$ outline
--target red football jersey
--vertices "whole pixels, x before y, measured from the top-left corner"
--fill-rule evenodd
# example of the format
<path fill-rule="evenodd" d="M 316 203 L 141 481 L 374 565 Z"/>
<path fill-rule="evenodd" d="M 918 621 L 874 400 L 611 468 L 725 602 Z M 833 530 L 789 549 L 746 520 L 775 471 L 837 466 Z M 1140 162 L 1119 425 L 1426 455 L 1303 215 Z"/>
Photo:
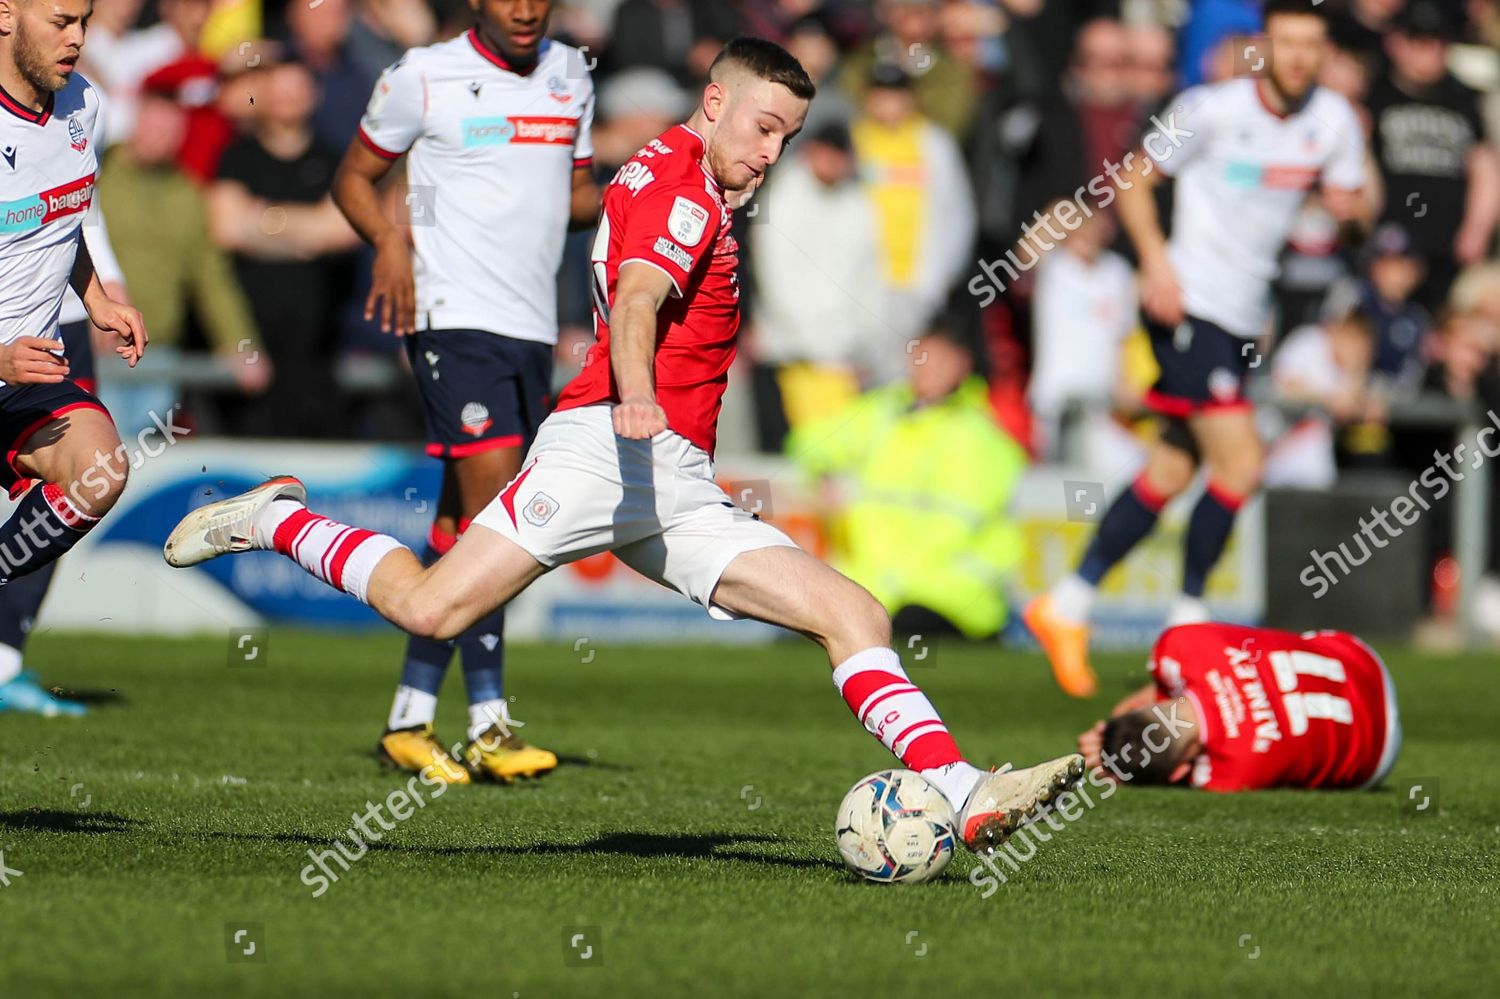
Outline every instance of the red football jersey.
<path fill-rule="evenodd" d="M 1209 790 L 1230 791 L 1277 787 L 1332 788 L 1366 786 L 1389 770 L 1400 740 L 1394 689 L 1380 657 L 1357 637 L 1334 630 L 1301 634 L 1223 624 L 1201 624 L 1171 628 L 1161 635 L 1152 652 L 1150 667 L 1161 699 L 1188 694 L 1198 715 L 1203 751 L 1194 765 L 1192 784 Z"/>
<path fill-rule="evenodd" d="M 686 125 L 676 126 L 652 141 L 620 169 L 603 194 L 603 212 L 592 255 L 596 339 L 579 374 L 561 391 L 558 410 L 619 400 L 610 362 L 610 316 L 621 266 L 634 261 L 656 267 L 672 278 L 673 292 L 658 314 L 654 370 L 656 397 L 672 430 L 712 455 L 723 394 L 735 353 L 739 322 L 738 245 L 731 232 L 731 213 L 721 188 L 702 165 L 704 138 Z"/>

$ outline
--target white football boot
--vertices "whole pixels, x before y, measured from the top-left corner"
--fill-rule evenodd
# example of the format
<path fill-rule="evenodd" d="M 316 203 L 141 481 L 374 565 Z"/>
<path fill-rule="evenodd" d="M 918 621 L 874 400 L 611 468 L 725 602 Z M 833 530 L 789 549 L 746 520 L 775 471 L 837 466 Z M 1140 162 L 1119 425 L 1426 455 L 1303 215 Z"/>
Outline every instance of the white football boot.
<path fill-rule="evenodd" d="M 166 562 L 173 567 L 189 567 L 228 553 L 248 551 L 256 548 L 255 522 L 261 511 L 273 500 L 286 499 L 305 505 L 307 495 L 305 485 L 293 476 L 277 476 L 242 494 L 197 508 L 182 519 L 167 539 L 163 551 Z"/>
<path fill-rule="evenodd" d="M 983 777 L 971 792 L 960 817 L 962 838 L 968 848 L 977 853 L 993 853 L 1024 823 L 1036 815 L 1039 808 L 1065 791 L 1077 786 L 1084 776 L 1085 766 L 1083 756 L 1070 754 L 1025 769 L 1017 770 L 1003 769 Z"/>

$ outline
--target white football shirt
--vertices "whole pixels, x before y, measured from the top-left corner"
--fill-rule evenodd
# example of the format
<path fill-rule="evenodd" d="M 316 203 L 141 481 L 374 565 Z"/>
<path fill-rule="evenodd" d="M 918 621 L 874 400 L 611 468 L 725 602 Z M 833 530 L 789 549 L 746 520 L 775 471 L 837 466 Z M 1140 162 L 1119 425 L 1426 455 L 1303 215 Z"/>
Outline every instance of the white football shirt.
<path fill-rule="evenodd" d="M 9 343 L 21 336 L 58 337 L 59 313 L 75 261 L 80 231 L 92 203 L 98 164 L 96 153 L 100 103 L 96 90 L 76 71 L 62 89 L 50 96 L 42 113 L 30 110 L 0 88 L 0 342 Z"/>
<path fill-rule="evenodd" d="M 1319 181 L 1332 188 L 1357 189 L 1365 184 L 1365 149 L 1362 129 L 1348 100 L 1326 88 L 1316 87 L 1299 110 L 1282 117 L 1264 103 L 1256 79 L 1242 78 L 1189 88 L 1160 115 L 1172 127 L 1147 134 L 1144 148 L 1166 173 L 1176 178 L 1174 210 L 1168 252 L 1182 290 L 1186 312 L 1244 338 L 1263 334 L 1270 312 L 1270 283 L 1277 273 L 1277 259 L 1308 191 Z"/>
<path fill-rule="evenodd" d="M 573 170 L 591 164 L 594 90 L 580 51 L 546 40 L 530 73 L 517 73 L 472 30 L 456 38 L 408 52 L 380 76 L 360 125 L 359 138 L 375 153 L 392 159 L 407 152 L 408 204 L 413 237 L 418 329 L 477 329 L 525 340 L 556 344 L 556 277 L 569 224 Z"/>

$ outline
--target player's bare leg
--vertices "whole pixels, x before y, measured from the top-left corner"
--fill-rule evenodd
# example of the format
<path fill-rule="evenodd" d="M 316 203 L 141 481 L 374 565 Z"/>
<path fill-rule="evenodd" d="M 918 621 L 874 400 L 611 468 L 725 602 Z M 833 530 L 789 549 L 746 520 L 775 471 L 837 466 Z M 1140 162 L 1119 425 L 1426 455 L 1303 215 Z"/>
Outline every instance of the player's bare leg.
<path fill-rule="evenodd" d="M 1048 658 L 1059 686 L 1073 697 L 1089 697 L 1097 690 L 1097 681 L 1088 656 L 1089 633 L 1088 616 L 1096 586 L 1108 570 L 1153 529 L 1160 509 L 1189 486 L 1198 468 L 1186 427 L 1179 422 L 1172 432 L 1165 433 L 1149 448 L 1146 466 L 1132 485 L 1116 499 L 1102 519 L 1078 572 L 1063 578 L 1053 589 L 1032 600 L 1023 610 L 1023 619 Z"/>
<path fill-rule="evenodd" d="M 41 480 L 24 495 L 9 519 L 0 528 L 0 581 L 26 575 L 61 557 L 89 532 L 119 499 L 128 478 L 128 464 L 112 421 L 102 409 L 84 406 L 63 413 L 31 433 L 19 446 L 13 463 L 18 473 Z"/>
<path fill-rule="evenodd" d="M 1227 545 L 1240 506 L 1258 489 L 1264 461 L 1263 447 L 1249 405 L 1204 410 L 1189 417 L 1189 425 L 1207 471 L 1206 489 L 1190 516 L 1185 542 L 1182 593 L 1169 614 L 1167 626 L 1208 621 L 1208 612 L 1202 600 L 1209 574 Z"/>
<path fill-rule="evenodd" d="M 461 657 L 469 705 L 469 741 L 463 751 L 464 761 L 473 772 L 505 783 L 519 777 L 536 777 L 555 769 L 558 761 L 554 752 L 530 745 L 516 734 L 508 724 L 507 702 L 503 693 L 504 631 L 505 612 L 503 603 L 482 616 L 454 641 Z M 470 526 L 474 518 L 519 474 L 526 453 L 519 446 L 480 452 L 450 463 L 461 508 L 456 534 L 461 538 L 472 530 L 488 530 Z"/>
<path fill-rule="evenodd" d="M 184 517 L 165 542 L 164 557 L 174 567 L 188 567 L 223 555 L 255 550 L 280 552 L 296 561 L 311 574 L 367 604 L 400 629 L 419 636 L 448 640 L 456 637 L 485 614 L 507 602 L 547 570 L 529 554 L 494 531 L 475 526 L 462 537 L 450 552 L 425 568 L 415 554 L 393 538 L 320 517 L 305 508 L 305 487 L 293 477 L 282 475 L 238 496 L 197 508 Z"/>
<path fill-rule="evenodd" d="M 437 694 L 456 647 L 461 653 L 469 705 L 468 741 L 461 754 L 475 775 L 503 781 L 540 775 L 556 767 L 556 754 L 528 745 L 510 729 L 502 687 L 504 609 L 502 605 L 483 615 L 456 640 L 441 640 L 414 635 L 409 638 L 403 672 L 379 746 L 381 758 L 399 769 L 420 770 L 441 759 L 440 772 L 460 774 L 466 783 L 470 771 L 449 764 L 449 751 L 436 737 L 434 723 Z M 429 565 L 453 548 L 472 520 L 519 472 L 524 452 L 518 447 L 492 449 L 445 462 L 437 513 L 423 562 Z"/>
<path fill-rule="evenodd" d="M 739 554 L 726 568 L 713 594 L 713 603 L 737 615 L 763 620 L 804 634 L 827 650 L 838 690 L 865 727 L 910 769 L 918 771 L 940 789 L 960 816 L 962 837 L 970 848 L 980 852 L 993 851 L 1042 805 L 1083 778 L 1083 759 L 1075 753 L 1022 770 L 985 773 L 964 760 L 943 721 L 921 690 L 909 680 L 890 644 L 891 628 L 887 612 L 865 589 L 799 548 L 776 546 Z"/>
<path fill-rule="evenodd" d="M 409 772 L 425 772 L 447 783 L 471 784 L 471 774 L 458 761 L 458 754 L 442 744 L 435 729 L 437 695 L 452 657 L 452 643 L 408 635 L 405 661 L 386 724 L 377 746 L 377 758 L 386 766 Z M 451 462 L 444 462 L 436 514 L 426 547 L 421 556 L 423 565 L 430 565 L 453 547 L 456 540 L 462 510 Z"/>
<path fill-rule="evenodd" d="M 377 758 L 385 765 L 408 772 L 426 772 L 447 783 L 471 784 L 471 775 L 438 737 L 435 727 L 437 696 L 453 654 L 452 644 L 408 634 L 405 662 L 385 727 L 377 746 Z M 426 548 L 421 555 L 422 563 L 429 566 L 450 549 L 456 541 L 462 509 L 451 461 L 444 461 L 436 513 Z"/>

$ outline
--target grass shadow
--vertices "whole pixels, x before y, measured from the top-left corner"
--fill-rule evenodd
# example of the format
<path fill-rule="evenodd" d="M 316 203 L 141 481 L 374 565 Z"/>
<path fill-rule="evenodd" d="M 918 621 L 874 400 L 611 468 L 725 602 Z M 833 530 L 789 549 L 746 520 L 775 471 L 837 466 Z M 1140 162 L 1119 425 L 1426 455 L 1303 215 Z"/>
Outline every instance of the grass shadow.
<path fill-rule="evenodd" d="M 744 861 L 801 869 L 841 869 L 841 865 L 830 860 L 778 856 L 762 852 L 744 852 L 727 848 L 781 843 L 773 836 L 734 833 L 670 834 L 615 832 L 606 833 L 584 842 L 571 844 L 545 843 L 526 846 L 495 845 L 451 846 L 373 842 L 368 844 L 369 851 L 442 857 L 455 856 L 587 856 L 603 854 L 651 859 L 664 858 Z M 318 848 L 332 848 L 335 840 L 328 837 L 289 832 L 268 833 L 214 832 L 210 837 L 246 841 L 287 843 Z"/>
<path fill-rule="evenodd" d="M 0 813 L 0 829 L 23 831 L 42 831 L 97 834 L 129 831 L 132 827 L 140 825 L 140 820 L 108 812 L 66 811 L 47 809 L 26 809 Z"/>
<path fill-rule="evenodd" d="M 91 689 L 71 690 L 59 687 L 49 688 L 60 698 L 92 706 L 101 706 L 128 703 L 128 698 L 117 690 Z"/>

